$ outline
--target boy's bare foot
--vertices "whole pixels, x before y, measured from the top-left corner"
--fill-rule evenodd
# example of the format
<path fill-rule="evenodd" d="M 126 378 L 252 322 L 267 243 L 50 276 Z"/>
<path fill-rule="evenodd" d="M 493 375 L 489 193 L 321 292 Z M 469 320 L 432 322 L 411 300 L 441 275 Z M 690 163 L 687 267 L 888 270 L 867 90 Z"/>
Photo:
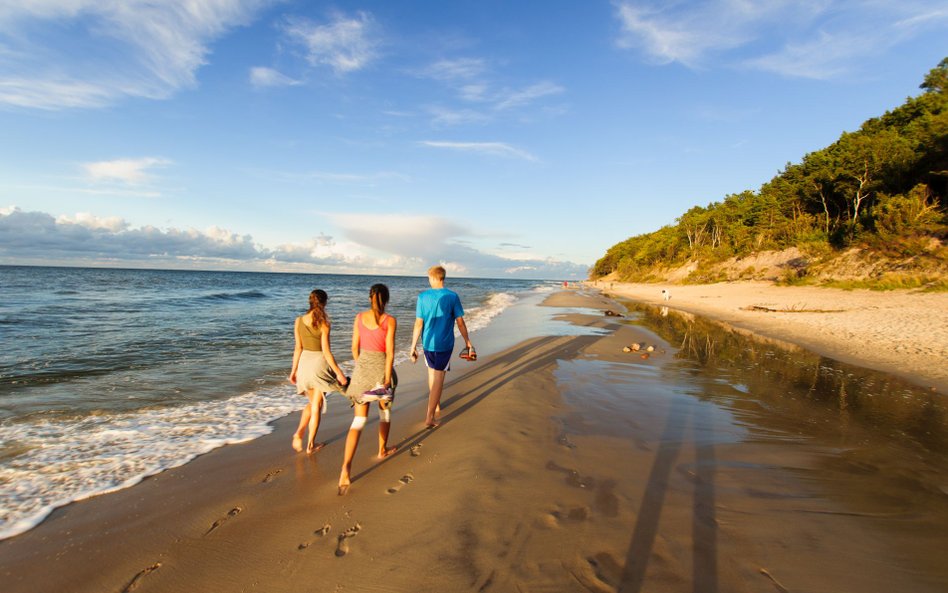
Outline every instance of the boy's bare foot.
<path fill-rule="evenodd" d="M 378 459 L 383 459 L 393 454 L 397 451 L 397 447 L 390 447 L 392 448 L 387 448 L 380 451 L 378 455 Z"/>
<path fill-rule="evenodd" d="M 432 421 L 434 422 L 426 422 L 425 427 L 427 429 L 432 429 L 436 428 L 440 426 L 440 423 L 436 421 Z"/>
<path fill-rule="evenodd" d="M 316 452 L 323 448 L 327 444 L 323 442 L 309 442 L 306 451 L 308 454 Z"/>
<path fill-rule="evenodd" d="M 297 452 L 302 452 L 303 450 L 302 440 L 302 436 L 298 434 L 294 434 L 292 440 L 292 448 Z"/>

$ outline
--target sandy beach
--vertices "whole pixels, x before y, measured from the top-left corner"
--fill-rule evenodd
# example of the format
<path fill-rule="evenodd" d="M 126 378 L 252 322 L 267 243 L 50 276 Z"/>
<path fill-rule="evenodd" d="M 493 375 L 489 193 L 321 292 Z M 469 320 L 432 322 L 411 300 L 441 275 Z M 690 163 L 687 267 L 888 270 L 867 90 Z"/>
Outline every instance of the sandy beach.
<path fill-rule="evenodd" d="M 542 303 L 519 303 L 473 339 L 482 358 L 474 364 L 457 360 L 445 386 L 443 425 L 424 430 L 425 372 L 422 365 L 402 365 L 391 438 L 400 451 L 382 462 L 372 458 L 376 420 L 370 420 L 357 457 L 351 492 L 339 498 L 335 488 L 350 411 L 336 399 L 319 433 L 329 444 L 315 455 L 295 454 L 289 446 L 295 415 L 278 421 L 272 434 L 244 444 L 223 447 L 130 488 L 65 506 L 31 531 L 0 542 L 0 575 L 5 593 L 77 592 L 530 591 L 861 592 L 939 592 L 948 589 L 948 571 L 942 557 L 948 531 L 948 471 L 944 403 L 925 389 L 915 392 L 897 379 L 834 371 L 822 377 L 818 358 L 733 336 L 714 337 L 686 316 L 649 314 L 649 326 L 602 314 L 623 306 L 592 290 L 556 292 Z M 725 303 L 739 316 L 744 305 L 831 307 L 857 315 L 854 302 L 787 293 L 783 302 L 762 288 L 744 300 L 725 292 L 709 297 L 675 286 L 672 304 L 698 312 L 703 300 Z M 916 335 L 941 335 L 940 343 L 905 354 L 936 383 L 943 375 L 945 316 L 930 315 Z M 787 340 L 832 349 L 830 313 L 812 314 L 823 328 L 806 341 L 777 325 L 780 313 L 747 313 L 774 321 L 767 331 Z M 912 401 L 889 401 L 880 384 Z M 921 295 L 935 306 L 944 307 L 944 295 Z M 860 354 L 861 333 L 845 351 Z M 814 383 L 797 389 L 798 377 L 812 375 Z M 782 367 L 763 365 L 769 358 L 790 361 Z M 728 360 L 755 362 L 744 367 L 726 366 Z M 614 290 L 632 298 L 632 286 Z M 635 353 L 622 352 L 630 344 L 641 345 Z"/>
<path fill-rule="evenodd" d="M 698 314 L 769 337 L 793 343 L 826 356 L 899 375 L 925 387 L 933 387 L 942 393 L 948 393 L 948 294 L 899 291 L 842 290 L 816 287 L 779 286 L 765 282 L 739 282 L 704 285 L 672 285 L 593 282 L 591 284 L 617 296 Z M 661 293 L 663 289 L 670 290 L 672 298 L 666 302 Z"/>

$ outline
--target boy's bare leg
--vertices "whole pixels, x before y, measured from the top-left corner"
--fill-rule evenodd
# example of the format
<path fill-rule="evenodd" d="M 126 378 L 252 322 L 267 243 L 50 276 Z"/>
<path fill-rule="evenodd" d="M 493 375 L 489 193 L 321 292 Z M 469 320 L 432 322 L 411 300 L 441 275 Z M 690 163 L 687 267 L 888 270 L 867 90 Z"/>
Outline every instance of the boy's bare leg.
<path fill-rule="evenodd" d="M 440 407 L 440 401 L 442 393 L 445 376 L 445 371 L 438 371 L 428 368 L 429 399 L 425 423 L 427 427 L 435 427 L 439 425 Z"/>

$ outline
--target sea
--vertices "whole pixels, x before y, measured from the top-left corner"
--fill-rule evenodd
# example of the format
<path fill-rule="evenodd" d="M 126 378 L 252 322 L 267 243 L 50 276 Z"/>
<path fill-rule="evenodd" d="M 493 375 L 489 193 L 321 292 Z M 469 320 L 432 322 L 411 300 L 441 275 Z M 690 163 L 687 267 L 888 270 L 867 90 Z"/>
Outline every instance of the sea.
<path fill-rule="evenodd" d="M 351 369 L 350 340 L 354 314 L 368 307 L 368 287 L 381 281 L 392 292 L 388 311 L 401 321 L 396 338 L 396 364 L 407 358 L 416 296 L 428 286 L 426 277 L 416 277 L 72 268 L 0 266 L 0 539 L 21 533 L 41 522 L 54 508 L 94 495 L 129 487 L 145 478 L 221 446 L 257 438 L 272 431 L 272 421 L 301 408 L 303 403 L 287 380 L 292 359 L 294 318 L 307 310 L 309 292 L 317 287 L 329 293 L 327 311 L 333 323 L 332 349 L 344 370 Z M 554 290 L 558 281 L 448 278 L 448 287 L 460 294 L 468 327 L 474 334 L 507 308 L 528 295 Z"/>

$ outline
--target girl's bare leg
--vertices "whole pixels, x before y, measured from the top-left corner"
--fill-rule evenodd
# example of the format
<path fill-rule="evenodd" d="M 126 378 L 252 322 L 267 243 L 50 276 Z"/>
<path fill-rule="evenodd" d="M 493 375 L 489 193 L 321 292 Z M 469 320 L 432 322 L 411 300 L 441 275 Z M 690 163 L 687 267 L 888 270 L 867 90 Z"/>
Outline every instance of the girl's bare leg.
<path fill-rule="evenodd" d="M 301 418 L 297 429 L 294 433 L 292 439 L 292 446 L 295 451 L 299 452 L 303 452 L 303 445 L 302 441 L 305 430 L 308 425 L 310 420 L 311 402 L 308 401 L 307 405 L 305 405 L 301 412 Z"/>
<path fill-rule="evenodd" d="M 369 406 L 368 404 L 357 404 L 354 408 L 354 418 L 346 439 L 344 458 L 339 480 L 339 494 L 344 495 L 348 490 L 351 480 L 351 466 L 361 435 L 362 430 L 365 424 Z"/>
<path fill-rule="evenodd" d="M 313 390 L 310 395 L 308 392 L 310 413 L 309 422 L 309 432 L 306 449 L 307 453 L 311 453 L 320 449 L 324 446 L 324 443 L 317 443 L 315 440 L 320 423 L 324 396 L 322 392 Z"/>
<path fill-rule="evenodd" d="M 397 447 L 388 448 L 387 445 L 391 426 L 391 422 L 380 420 L 379 425 L 379 451 L 378 456 L 380 459 L 388 456 L 396 452 Z"/>

